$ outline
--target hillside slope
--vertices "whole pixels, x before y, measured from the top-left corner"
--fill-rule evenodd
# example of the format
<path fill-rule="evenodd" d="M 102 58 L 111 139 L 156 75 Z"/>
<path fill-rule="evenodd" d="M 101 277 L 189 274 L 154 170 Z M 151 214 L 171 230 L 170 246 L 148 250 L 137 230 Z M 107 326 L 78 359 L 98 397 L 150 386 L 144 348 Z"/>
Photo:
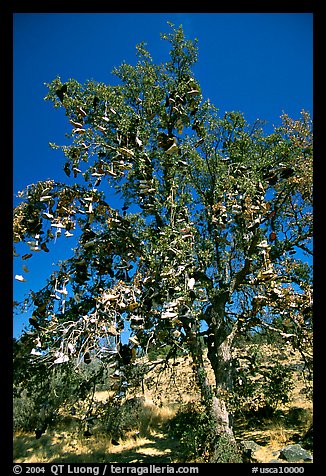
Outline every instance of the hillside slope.
<path fill-rule="evenodd" d="M 89 433 L 85 433 L 84 411 L 86 403 L 78 402 L 73 416 L 70 408 L 61 408 L 59 417 L 53 426 L 37 440 L 34 434 L 20 432 L 14 435 L 14 461 L 18 463 L 53 462 L 138 462 L 142 463 L 155 462 L 167 463 L 182 462 L 182 449 L 179 441 L 168 433 L 168 424 L 179 411 L 199 402 L 200 393 L 191 368 L 190 357 L 184 356 L 171 361 L 165 362 L 159 358 L 154 362 L 149 362 L 155 368 L 146 374 L 142 385 L 134 393 L 129 393 L 119 406 L 114 403 L 112 392 L 105 390 L 96 392 L 94 402 L 94 417 L 88 426 Z M 263 408 L 238 411 L 235 415 L 235 436 L 242 449 L 248 441 L 257 444 L 250 453 L 251 461 L 266 463 L 272 460 L 282 461 L 279 457 L 281 449 L 290 444 L 302 443 L 305 435 L 312 423 L 312 402 L 307 389 L 311 384 L 304 376 L 299 353 L 295 352 L 288 347 L 278 348 L 266 344 L 258 346 L 263 367 L 273 366 L 277 362 L 286 368 L 294 384 L 289 402 L 279 404 L 274 414 L 264 413 Z M 252 347 L 245 350 L 237 349 L 239 366 L 245 370 L 249 362 L 248 358 L 256 348 Z M 207 360 L 207 372 L 213 383 L 213 375 Z M 193 462 L 204 461 L 198 457 Z"/>

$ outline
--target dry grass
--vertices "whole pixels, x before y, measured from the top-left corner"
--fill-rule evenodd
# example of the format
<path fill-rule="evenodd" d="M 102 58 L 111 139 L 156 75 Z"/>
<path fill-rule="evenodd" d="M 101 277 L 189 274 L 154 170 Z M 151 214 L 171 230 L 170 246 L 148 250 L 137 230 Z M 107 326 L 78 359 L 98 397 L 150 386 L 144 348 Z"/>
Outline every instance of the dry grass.
<path fill-rule="evenodd" d="M 179 462 L 178 441 L 168 438 L 164 431 L 164 426 L 176 413 L 181 404 L 198 399 L 199 392 L 190 369 L 189 359 L 181 358 L 157 377 L 158 369 L 147 375 L 138 421 L 138 428 L 127 430 L 114 446 L 111 441 L 111 437 L 101 429 L 87 439 L 81 434 L 79 418 L 66 415 L 62 412 L 63 419 L 61 425 L 52 430 L 48 430 L 38 441 L 33 434 L 19 433 L 14 434 L 14 462 L 19 463 L 49 462 L 54 463 L 87 463 L 106 462 L 129 463 L 164 463 Z M 270 419 L 266 418 L 238 419 L 235 427 L 237 440 L 252 440 L 262 446 L 254 455 L 258 462 L 265 463 L 276 457 L 277 451 L 289 444 L 296 443 L 299 436 L 304 434 L 312 420 L 312 403 L 303 392 L 304 383 L 298 371 L 295 375 L 295 385 L 291 401 L 288 405 L 281 407 L 277 415 Z M 96 393 L 96 401 L 104 403 L 112 396 L 112 392 L 101 391 Z M 298 357 L 292 356 L 293 361 Z"/>
<path fill-rule="evenodd" d="M 70 417 L 70 423 L 65 425 L 68 431 L 48 431 L 37 441 L 33 433 L 27 433 L 17 432 L 14 436 L 14 463 L 34 463 L 38 462 L 65 463 L 81 462 L 85 463 L 108 462 L 172 462 L 172 452 L 176 446 L 176 442 L 166 437 L 161 430 L 162 426 L 175 415 L 175 410 L 167 406 L 158 407 L 150 400 L 145 399 L 141 411 L 139 422 L 139 429 L 127 431 L 124 436 L 115 442 L 119 444 L 112 444 L 110 436 L 100 433 L 94 433 L 91 437 L 87 438 L 78 434 L 78 421 Z M 109 392 L 97 392 L 96 399 L 99 401 L 106 401 Z"/>
<path fill-rule="evenodd" d="M 269 418 L 257 418 L 254 426 L 246 420 L 237 422 L 235 434 L 238 441 L 247 440 L 253 440 L 262 447 L 254 453 L 254 458 L 260 463 L 267 463 L 276 458 L 282 448 L 288 445 L 298 443 L 309 428 L 312 423 L 313 415 L 312 402 L 294 388 L 294 398 L 286 405 L 281 406 L 274 416 Z M 297 381 L 297 387 L 301 388 L 302 383 L 299 378 Z"/>
<path fill-rule="evenodd" d="M 63 437 L 56 434 L 43 435 L 40 440 L 36 440 L 33 434 L 15 435 L 14 442 L 15 449 L 14 456 L 14 462 L 19 463 L 34 463 L 39 462 L 62 463 L 99 463 L 104 462 L 127 463 L 136 462 L 143 463 L 150 462 L 154 463 L 157 462 L 166 463 L 173 462 L 173 451 L 177 444 L 175 441 L 167 439 L 163 433 L 153 431 L 146 437 L 138 436 L 136 433 L 128 435 L 127 439 L 118 441 L 119 445 L 113 445 L 106 436 L 93 436 L 90 438 L 76 438 L 75 434 L 67 433 Z"/>

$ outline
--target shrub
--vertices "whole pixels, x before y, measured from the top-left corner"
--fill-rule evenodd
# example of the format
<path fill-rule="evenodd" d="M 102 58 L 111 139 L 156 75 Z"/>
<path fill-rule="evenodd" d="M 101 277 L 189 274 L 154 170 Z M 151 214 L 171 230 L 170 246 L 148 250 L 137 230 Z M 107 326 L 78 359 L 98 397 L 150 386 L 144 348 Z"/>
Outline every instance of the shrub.
<path fill-rule="evenodd" d="M 25 431 L 33 431 L 36 425 L 37 420 L 38 416 L 38 410 L 35 405 L 35 401 L 31 398 L 27 396 L 27 392 L 26 390 L 22 392 L 21 397 L 13 397 L 13 427 L 14 431 L 22 430 Z"/>
<path fill-rule="evenodd" d="M 293 374 L 287 366 L 276 361 L 276 357 L 271 356 L 267 357 L 259 346 L 253 345 L 247 351 L 246 355 L 241 356 L 235 367 L 235 375 L 233 391 L 225 395 L 227 401 L 230 409 L 233 413 L 240 412 L 264 412 L 268 415 L 272 415 L 280 404 L 288 403 L 293 385 Z"/>
<path fill-rule="evenodd" d="M 202 456 L 209 452 L 210 442 L 210 436 L 208 431 L 209 421 L 207 415 L 202 412 L 197 406 L 190 402 L 177 412 L 176 416 L 169 421 L 169 435 L 173 438 L 177 438 L 180 442 L 181 456 L 186 462 L 199 456 Z"/>
<path fill-rule="evenodd" d="M 219 463 L 242 463 L 243 461 L 238 447 L 235 441 L 231 439 L 228 434 L 224 434 L 219 437 L 216 446 L 210 459 L 210 462 Z"/>
<path fill-rule="evenodd" d="M 133 397 L 121 402 L 113 399 L 108 400 L 105 404 L 105 413 L 101 420 L 104 425 L 106 433 L 117 439 L 121 438 L 123 439 L 128 431 L 136 430 L 141 434 L 145 434 L 154 426 L 158 426 L 160 419 L 159 411 L 155 405 L 151 405 L 146 402 L 144 397 Z"/>
<path fill-rule="evenodd" d="M 199 404 L 190 402 L 179 410 L 175 417 L 170 420 L 168 432 L 170 437 L 176 438 L 180 441 L 181 457 L 186 461 L 219 462 L 242 462 L 241 457 L 235 442 L 231 442 L 227 435 L 223 435 L 216 439 L 215 427 L 214 423 Z"/>
<path fill-rule="evenodd" d="M 267 383 L 265 393 L 266 404 L 270 407 L 275 411 L 280 404 L 289 403 L 289 394 L 293 387 L 293 381 L 292 376 L 290 371 L 280 364 L 276 364 L 266 375 Z"/>

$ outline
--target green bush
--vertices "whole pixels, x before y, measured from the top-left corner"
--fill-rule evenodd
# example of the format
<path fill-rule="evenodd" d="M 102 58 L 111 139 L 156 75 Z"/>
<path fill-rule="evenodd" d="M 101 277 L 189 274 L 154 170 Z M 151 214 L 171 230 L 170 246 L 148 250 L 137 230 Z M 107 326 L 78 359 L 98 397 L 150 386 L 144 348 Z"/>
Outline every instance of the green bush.
<path fill-rule="evenodd" d="M 118 401 L 120 400 L 111 399 L 106 402 L 104 406 L 104 414 L 101 418 L 101 422 L 104 427 L 106 433 L 117 439 L 125 437 L 126 432 L 133 430 L 140 430 L 142 426 L 142 422 L 144 415 L 144 400 L 140 397 L 135 397 L 122 402 Z"/>
<path fill-rule="evenodd" d="M 43 366 L 35 366 L 34 373 L 29 373 L 32 365 L 27 362 L 26 367 L 26 379 L 22 373 L 16 374 L 13 386 L 13 426 L 15 431 L 32 431 L 46 420 L 55 415 L 62 405 L 73 405 L 78 397 L 85 400 L 90 393 L 93 385 L 91 378 L 87 381 L 81 379 L 79 375 L 75 373 L 71 367 L 67 366 L 56 367 L 46 372 Z"/>
<path fill-rule="evenodd" d="M 291 372 L 283 366 L 277 363 L 266 375 L 267 383 L 265 393 L 266 404 L 275 411 L 277 407 L 281 404 L 288 403 L 289 399 L 290 392 L 293 387 L 293 381 Z"/>
<path fill-rule="evenodd" d="M 234 386 L 231 392 L 224 396 L 232 413 L 243 412 L 264 412 L 268 415 L 272 415 L 281 404 L 288 403 L 293 385 L 293 374 L 286 365 L 278 363 L 273 356 L 266 357 L 258 345 L 252 345 L 247 351 L 246 355 L 241 357 L 242 363 L 237 362 L 235 370 Z"/>
<path fill-rule="evenodd" d="M 213 431 L 213 427 L 207 415 L 200 406 L 191 402 L 180 408 L 175 417 L 170 420 L 168 430 L 170 437 L 179 439 L 180 443 L 181 454 L 185 461 L 194 460 L 197 456 L 206 457 L 210 454 L 211 447 L 214 436 Z"/>
<path fill-rule="evenodd" d="M 210 462 L 219 463 L 242 463 L 243 461 L 239 450 L 234 440 L 232 440 L 228 434 L 224 434 L 219 437 L 216 446 L 210 459 Z"/>
<path fill-rule="evenodd" d="M 13 427 L 14 431 L 22 430 L 25 431 L 33 431 L 36 426 L 38 417 L 38 412 L 36 407 L 35 402 L 32 398 L 27 396 L 27 392 L 26 390 L 22 392 L 21 397 L 13 397 Z"/>
<path fill-rule="evenodd" d="M 235 443 L 230 441 L 227 435 L 222 435 L 217 439 L 214 423 L 206 413 L 201 405 L 190 402 L 180 409 L 174 418 L 169 421 L 169 425 L 168 432 L 170 437 L 179 439 L 180 444 L 181 456 L 184 461 L 223 462 L 242 462 L 240 454 Z"/>

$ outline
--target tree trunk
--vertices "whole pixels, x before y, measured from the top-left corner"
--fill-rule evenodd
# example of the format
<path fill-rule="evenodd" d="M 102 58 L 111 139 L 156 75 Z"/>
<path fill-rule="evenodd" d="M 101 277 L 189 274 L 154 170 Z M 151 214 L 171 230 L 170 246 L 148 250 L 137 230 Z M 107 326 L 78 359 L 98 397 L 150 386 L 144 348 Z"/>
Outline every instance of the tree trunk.
<path fill-rule="evenodd" d="M 232 391 L 233 383 L 232 350 L 233 342 L 237 328 L 236 324 L 232 326 L 225 319 L 225 296 L 220 297 L 219 302 L 215 302 L 214 304 L 205 315 L 205 320 L 208 326 L 208 330 L 204 333 L 207 335 L 207 356 L 211 364 L 214 373 L 215 381 L 215 386 L 211 385 L 207 377 L 204 359 L 205 349 L 201 339 L 199 329 L 187 332 L 188 342 L 189 342 L 197 380 L 201 392 L 202 400 L 213 427 L 213 434 L 209 435 L 211 448 L 211 462 L 217 462 L 221 461 L 221 453 L 223 457 L 223 448 L 220 448 L 220 442 L 223 442 L 222 447 L 226 444 L 228 448 L 233 447 L 234 451 L 229 453 L 231 458 L 238 458 L 233 428 L 233 419 L 227 408 L 225 401 L 225 393 Z M 235 462 L 233 460 L 225 461 L 221 462 Z M 240 462 L 239 458 L 235 461 Z"/>
<path fill-rule="evenodd" d="M 234 338 L 237 328 L 236 324 L 232 327 L 226 324 L 224 317 L 217 319 L 212 317 L 211 323 L 208 334 L 208 358 L 210 361 L 214 372 L 216 388 L 212 401 L 212 417 L 215 422 L 215 428 L 216 434 L 210 459 L 210 462 L 226 462 L 230 463 L 235 462 L 241 462 L 242 458 L 238 450 L 233 430 L 233 416 L 228 410 L 225 400 L 226 394 L 232 391 L 233 383 L 232 348 Z"/>
<path fill-rule="evenodd" d="M 216 389 L 212 404 L 212 410 L 215 417 L 217 434 L 229 434 L 233 439 L 233 425 L 232 416 L 228 411 L 225 402 L 225 393 L 232 391 L 233 381 L 232 354 L 231 354 L 233 342 L 236 330 L 236 324 L 232 327 L 225 321 L 225 306 L 226 296 L 222 296 L 212 307 L 206 319 L 208 325 L 207 338 L 208 358 L 212 366 L 215 378 Z"/>
<path fill-rule="evenodd" d="M 214 373 L 216 386 L 215 391 L 209 382 L 205 368 L 204 359 L 204 350 L 201 342 L 197 335 L 193 334 L 191 341 L 191 352 L 198 384 L 201 392 L 202 400 L 208 413 L 215 423 L 216 431 L 217 436 L 224 434 L 229 435 L 233 440 L 233 423 L 232 418 L 227 409 L 224 399 L 224 392 L 231 390 L 233 384 L 231 352 L 235 329 L 228 333 L 220 326 L 215 325 L 208 329 L 208 339 L 207 337 L 208 352 L 207 356 L 210 361 Z"/>
<path fill-rule="evenodd" d="M 233 383 L 232 372 L 231 349 L 232 341 L 229 335 L 217 348 L 215 353 L 215 347 L 208 350 L 208 357 L 211 363 L 214 372 L 216 388 L 212 403 L 212 409 L 216 422 L 216 430 L 219 435 L 226 433 L 233 438 L 233 422 L 232 415 L 228 412 L 225 401 L 225 392 L 228 392 L 232 390 Z"/>

